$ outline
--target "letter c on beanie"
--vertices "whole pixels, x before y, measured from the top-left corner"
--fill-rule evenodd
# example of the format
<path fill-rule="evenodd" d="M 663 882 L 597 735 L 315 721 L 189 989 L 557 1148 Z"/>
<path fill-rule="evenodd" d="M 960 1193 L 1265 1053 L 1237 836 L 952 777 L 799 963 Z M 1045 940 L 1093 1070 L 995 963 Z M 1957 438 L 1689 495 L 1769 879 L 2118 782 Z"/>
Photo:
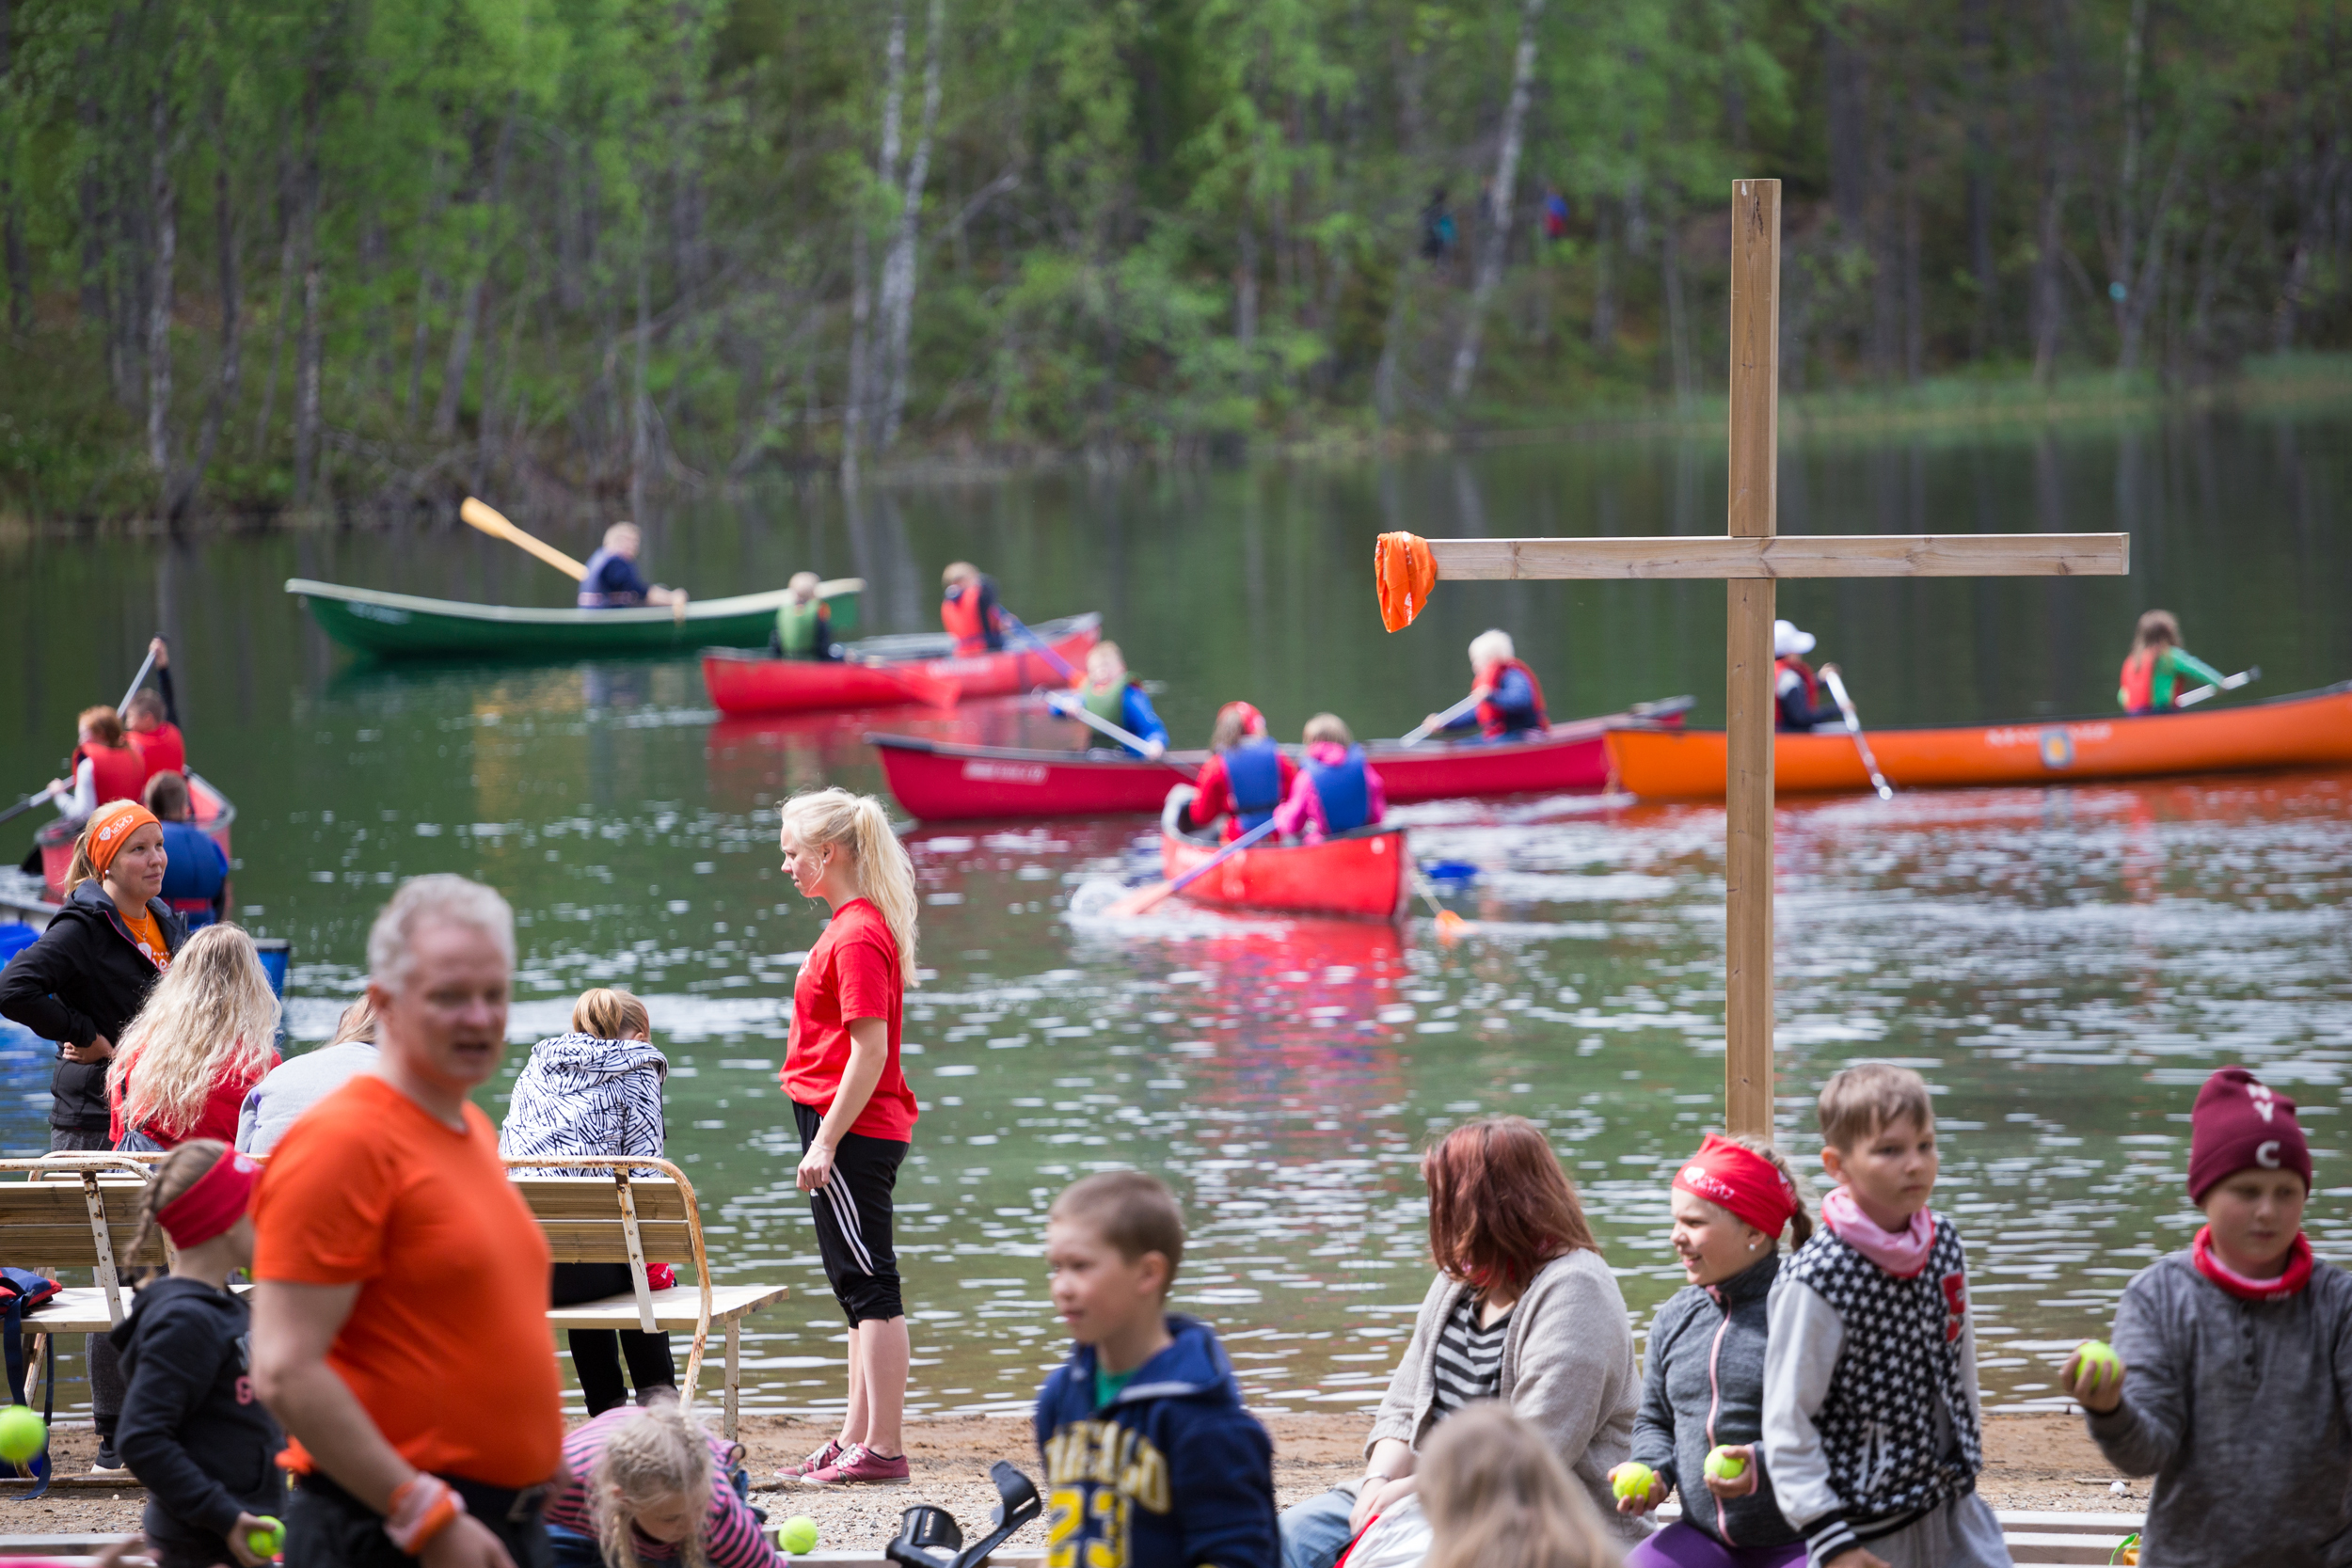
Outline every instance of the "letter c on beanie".
<path fill-rule="evenodd" d="M 2300 1177 L 2308 1193 L 2312 1183 L 2312 1161 L 2294 1100 L 2268 1087 L 2242 1067 L 2217 1069 L 2201 1089 L 2192 1111 L 2192 1144 L 2188 1178 L 2189 1196 L 2195 1203 L 2233 1172 L 2252 1168 L 2291 1171 Z"/>

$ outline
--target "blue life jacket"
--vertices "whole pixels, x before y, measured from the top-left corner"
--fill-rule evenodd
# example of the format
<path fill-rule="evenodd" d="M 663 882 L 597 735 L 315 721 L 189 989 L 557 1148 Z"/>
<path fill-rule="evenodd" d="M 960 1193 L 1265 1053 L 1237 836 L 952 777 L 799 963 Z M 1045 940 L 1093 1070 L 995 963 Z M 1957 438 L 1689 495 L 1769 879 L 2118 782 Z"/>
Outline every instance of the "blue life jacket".
<path fill-rule="evenodd" d="M 1309 756 L 1303 764 L 1314 784 L 1328 833 L 1339 834 L 1365 825 L 1370 816 L 1370 797 L 1362 747 L 1350 746 L 1343 762 L 1335 765 L 1321 763 Z"/>
<path fill-rule="evenodd" d="M 1269 736 L 1248 738 L 1222 753 L 1233 814 L 1243 832 L 1252 830 L 1267 821 L 1281 800 L 1280 752 L 1278 745 Z"/>
<path fill-rule="evenodd" d="M 590 557 L 585 563 L 585 570 L 575 600 L 580 609 L 599 609 L 608 607 L 608 601 L 601 588 L 601 578 L 603 567 L 612 557 L 612 552 L 600 546 Z"/>
<path fill-rule="evenodd" d="M 168 863 L 159 897 L 185 920 L 190 932 L 215 922 L 215 905 L 228 879 L 226 858 L 216 842 L 191 823 L 172 821 L 161 824 Z"/>

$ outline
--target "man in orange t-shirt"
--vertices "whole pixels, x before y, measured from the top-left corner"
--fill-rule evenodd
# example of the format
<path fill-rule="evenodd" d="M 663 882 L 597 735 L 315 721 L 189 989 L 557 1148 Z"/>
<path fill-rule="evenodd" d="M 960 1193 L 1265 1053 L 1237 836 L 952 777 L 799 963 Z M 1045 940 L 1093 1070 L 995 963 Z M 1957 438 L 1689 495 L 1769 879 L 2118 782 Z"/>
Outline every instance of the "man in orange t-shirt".
<path fill-rule="evenodd" d="M 548 1325 L 549 1247 L 500 1161 L 496 1130 L 467 1095 L 495 1072 L 503 1054 L 514 944 L 511 910 L 493 890 L 452 875 L 410 879 L 379 915 L 369 936 L 369 998 L 378 1017 L 379 1065 L 310 1108 L 277 1145 L 255 1200 L 253 1365 L 260 1394 L 287 1428 L 297 1486 L 287 1512 L 286 1560 L 389 1568 L 421 1560 L 431 1568 L 547 1568 L 550 1557 L 539 1506 L 562 1462 L 561 1381 Z"/>

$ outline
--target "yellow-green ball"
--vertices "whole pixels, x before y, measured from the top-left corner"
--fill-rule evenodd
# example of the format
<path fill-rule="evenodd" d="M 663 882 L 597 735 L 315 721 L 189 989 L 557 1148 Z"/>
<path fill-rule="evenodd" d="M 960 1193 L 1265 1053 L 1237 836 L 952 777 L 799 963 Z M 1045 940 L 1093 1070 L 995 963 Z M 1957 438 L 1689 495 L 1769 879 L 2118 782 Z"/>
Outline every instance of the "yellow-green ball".
<path fill-rule="evenodd" d="M 24 1405 L 14 1405 L 0 1411 L 0 1459 L 18 1465 L 40 1453 L 46 1442 L 46 1429 L 41 1418 Z"/>
<path fill-rule="evenodd" d="M 2120 1357 L 2107 1342 L 2094 1339 L 2083 1342 L 2076 1352 L 2078 1376 L 2088 1375 L 2095 1382 L 2103 1382 L 2120 1373 Z"/>
<path fill-rule="evenodd" d="M 1611 1475 L 1613 1495 L 1618 1500 L 1646 1498 L 1654 1487 L 1656 1476 L 1651 1467 L 1638 1462 L 1629 1462 L 1616 1467 Z"/>
<path fill-rule="evenodd" d="M 1747 1462 L 1745 1455 L 1740 1449 L 1728 1446 L 1720 1446 L 1709 1452 L 1705 1462 L 1705 1473 L 1710 1479 L 1726 1481 L 1738 1480 L 1745 1472 Z"/>
<path fill-rule="evenodd" d="M 779 1530 L 779 1542 L 786 1551 L 798 1556 L 812 1552 L 818 1544 L 818 1529 L 813 1518 L 804 1514 L 787 1519 Z"/>
<path fill-rule="evenodd" d="M 274 1516 L 261 1516 L 262 1528 L 247 1531 L 247 1545 L 254 1555 L 265 1560 L 275 1559 L 283 1552 L 285 1534 L 282 1523 Z"/>

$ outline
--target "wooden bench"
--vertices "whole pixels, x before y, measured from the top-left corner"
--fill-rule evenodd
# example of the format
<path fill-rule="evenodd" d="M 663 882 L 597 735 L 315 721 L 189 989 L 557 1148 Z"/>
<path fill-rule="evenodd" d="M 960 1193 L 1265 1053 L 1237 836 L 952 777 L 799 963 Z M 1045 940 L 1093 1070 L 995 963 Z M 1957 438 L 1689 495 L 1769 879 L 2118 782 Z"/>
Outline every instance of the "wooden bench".
<path fill-rule="evenodd" d="M 692 1336 L 681 1392 L 696 1388 L 713 1326 L 724 1335 L 723 1433 L 732 1440 L 739 1425 L 740 1323 L 745 1316 L 787 1295 L 783 1285 L 714 1285 L 710 1280 L 699 1212 L 690 1181 L 669 1162 L 640 1157 L 623 1160 L 544 1156 L 506 1162 L 521 1172 L 573 1167 L 596 1174 L 581 1177 L 516 1176 L 514 1182 L 543 1227 L 555 1261 L 628 1265 L 634 1288 L 628 1293 L 548 1310 L 551 1329 L 622 1329 L 683 1333 Z M 94 1284 L 68 1287 L 24 1319 L 29 1333 L 103 1333 L 126 1315 L 129 1304 L 115 1259 L 138 1227 L 146 1168 L 164 1157 L 156 1154 L 60 1153 L 31 1160 L 0 1160 L 0 1260 L 62 1279 L 67 1270 L 91 1269 Z M 651 1290 L 645 1267 L 655 1262 L 691 1267 L 696 1283 Z M 167 1266 L 167 1244 L 158 1234 L 124 1265 Z M 39 1406 L 38 1382 L 28 1386 L 28 1401 Z M 666 1174 L 648 1178 L 627 1174 L 650 1168 Z"/>
<path fill-rule="evenodd" d="M 2144 1516 L 2137 1513 L 2010 1510 L 1994 1511 L 2015 1568 L 2068 1568 L 2068 1564 L 2109 1564 L 2118 1546 L 2143 1528 Z M 1663 1522 L 1680 1518 L 1678 1504 L 1671 1502 L 1658 1510 L 1655 1517 Z"/>

